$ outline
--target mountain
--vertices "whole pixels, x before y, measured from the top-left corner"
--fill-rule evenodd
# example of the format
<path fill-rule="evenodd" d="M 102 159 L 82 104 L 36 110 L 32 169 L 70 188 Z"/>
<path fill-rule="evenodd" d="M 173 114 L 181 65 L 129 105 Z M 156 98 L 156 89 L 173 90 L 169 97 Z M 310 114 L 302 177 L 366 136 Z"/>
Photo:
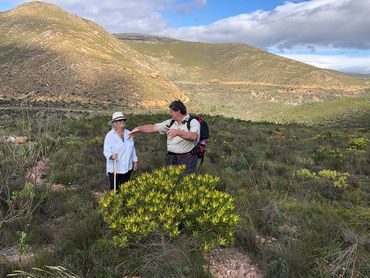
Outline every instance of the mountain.
<path fill-rule="evenodd" d="M 151 35 L 139 33 L 117 33 L 113 35 L 121 40 L 126 40 L 131 41 L 129 40 L 136 41 L 155 42 L 171 42 L 180 41 L 172 38 L 154 35 Z"/>
<path fill-rule="evenodd" d="M 47 101 L 110 104 L 124 106 L 166 106 L 169 100 L 176 98 L 185 100 L 185 95 L 177 88 L 175 84 L 167 79 L 141 54 L 131 48 L 96 24 L 69 13 L 54 5 L 35 1 L 21 5 L 14 9 L 0 13 L 0 76 L 1 80 L 0 89 L 0 99 L 30 99 L 40 101 Z"/>
<path fill-rule="evenodd" d="M 295 115 L 301 119 L 311 118 L 320 119 L 319 112 L 330 111 L 326 118 L 334 118 L 341 111 L 337 106 L 346 103 L 348 110 L 352 108 L 350 103 L 360 104 L 361 101 L 351 101 L 351 99 L 368 99 L 369 94 L 364 94 L 369 86 L 368 79 L 356 77 L 333 71 L 321 69 L 302 63 L 268 53 L 260 49 L 244 44 L 214 44 L 182 41 L 165 37 L 141 34 L 118 34 L 114 36 L 96 24 L 69 13 L 54 5 L 33 1 L 0 14 L 0 101 L 31 100 L 41 102 L 54 102 L 58 105 L 81 104 L 96 107 L 122 107 L 133 112 L 151 111 L 155 108 L 165 109 L 170 100 L 180 99 L 185 101 L 190 111 L 197 113 L 219 114 L 225 116 L 251 120 L 290 121 Z M 350 101 L 336 101 L 344 98 Z M 326 104 L 330 106 L 328 110 L 324 108 Z"/>
<path fill-rule="evenodd" d="M 369 83 L 370 85 L 369 79 L 370 81 L 370 74 L 356 73 L 346 73 L 347 75 L 357 79 L 366 80 L 368 85 Z"/>
<path fill-rule="evenodd" d="M 201 82 L 217 80 L 227 82 L 241 82 L 246 81 L 260 83 L 279 85 L 305 85 L 332 86 L 362 85 L 364 83 L 347 75 L 337 72 L 322 69 L 269 53 L 260 49 L 244 44 L 216 44 L 182 41 L 163 37 L 139 34 L 117 34 L 116 36 L 127 43 L 131 47 L 142 53 L 151 57 L 164 71 L 171 80 Z M 174 73 L 173 69 L 177 69 Z"/>
<path fill-rule="evenodd" d="M 296 61 L 268 53 L 260 49 L 244 44 L 213 44 L 175 40 L 163 37 L 132 34 L 120 34 L 116 36 L 132 48 L 144 55 L 163 73 L 188 95 L 190 101 L 188 105 L 197 112 L 216 114 L 251 120 L 269 120 L 286 119 L 280 115 L 293 115 L 291 111 L 296 111 L 311 104 L 320 103 L 331 103 L 337 99 L 358 97 L 365 93 L 369 85 L 367 80 L 357 78 L 338 72 L 318 68 Z M 305 108 L 308 114 L 303 116 L 310 117 L 309 110 Z"/>

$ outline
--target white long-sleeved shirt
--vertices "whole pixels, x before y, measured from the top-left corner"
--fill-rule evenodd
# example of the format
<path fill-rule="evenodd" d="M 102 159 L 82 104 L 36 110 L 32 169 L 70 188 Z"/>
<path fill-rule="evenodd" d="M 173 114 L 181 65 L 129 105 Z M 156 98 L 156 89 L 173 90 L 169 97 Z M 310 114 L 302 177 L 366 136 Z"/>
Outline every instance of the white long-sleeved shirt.
<path fill-rule="evenodd" d="M 116 164 L 116 173 L 120 174 L 124 174 L 131 170 L 133 166 L 133 162 L 137 162 L 138 160 L 135 148 L 133 139 L 129 139 L 128 136 L 129 130 L 125 129 L 124 132 L 124 138 L 122 139 L 116 131 L 113 129 L 107 133 L 104 142 L 104 148 L 103 152 L 105 157 L 107 161 L 106 166 L 106 173 L 113 173 L 114 160 L 110 159 L 113 153 L 118 153 L 118 156 Z"/>

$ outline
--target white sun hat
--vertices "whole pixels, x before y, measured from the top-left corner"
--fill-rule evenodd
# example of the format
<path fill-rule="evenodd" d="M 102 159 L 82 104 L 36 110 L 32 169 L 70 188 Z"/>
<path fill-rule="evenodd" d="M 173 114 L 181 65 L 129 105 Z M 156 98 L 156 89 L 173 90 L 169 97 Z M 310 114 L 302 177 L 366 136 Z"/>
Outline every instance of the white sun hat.
<path fill-rule="evenodd" d="M 110 125 L 112 125 L 113 122 L 120 120 L 126 120 L 126 118 L 123 114 L 122 112 L 114 112 L 112 116 L 112 120 L 111 120 L 107 123 Z"/>

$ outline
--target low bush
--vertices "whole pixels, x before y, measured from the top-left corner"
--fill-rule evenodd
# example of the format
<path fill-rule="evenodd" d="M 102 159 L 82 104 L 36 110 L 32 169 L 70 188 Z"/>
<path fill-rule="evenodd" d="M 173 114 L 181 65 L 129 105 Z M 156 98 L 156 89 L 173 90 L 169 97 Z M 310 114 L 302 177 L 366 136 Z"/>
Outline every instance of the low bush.
<path fill-rule="evenodd" d="M 365 151 L 368 143 L 369 141 L 370 140 L 364 137 L 358 137 L 356 138 L 351 138 L 348 142 L 348 149 L 353 150 L 361 151 Z"/>
<path fill-rule="evenodd" d="M 330 199 L 334 199 L 339 197 L 344 191 L 348 186 L 348 179 L 350 176 L 350 174 L 346 172 L 344 173 L 338 172 L 334 170 L 325 169 L 318 172 L 317 174 L 305 168 L 304 168 L 297 171 L 296 174 L 297 179 L 301 182 L 305 189 L 311 190 L 311 188 L 316 189 L 324 196 Z"/>
<path fill-rule="evenodd" d="M 203 176 L 193 174 L 183 177 L 182 172 L 185 167 L 168 167 L 155 171 L 151 174 L 144 174 L 137 178 L 122 185 L 120 191 L 117 195 L 113 192 L 107 192 L 100 202 L 104 219 L 115 233 L 113 240 L 119 246 L 125 246 L 130 243 L 139 242 L 152 236 L 161 236 L 169 239 L 178 237 L 183 233 L 190 235 L 202 245 L 203 249 L 208 250 L 217 245 L 227 245 L 233 241 L 233 230 L 239 219 L 234 212 L 234 200 L 228 194 L 215 190 L 215 186 L 219 183 L 219 178 L 207 175 Z"/>

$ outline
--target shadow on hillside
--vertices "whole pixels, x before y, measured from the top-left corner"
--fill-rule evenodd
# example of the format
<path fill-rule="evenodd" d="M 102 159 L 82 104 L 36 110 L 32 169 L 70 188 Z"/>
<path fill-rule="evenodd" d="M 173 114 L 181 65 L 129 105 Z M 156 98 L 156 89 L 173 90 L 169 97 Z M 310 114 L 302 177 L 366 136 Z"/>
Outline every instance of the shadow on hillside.
<path fill-rule="evenodd" d="M 19 44 L 10 44 L 0 46 L 0 51 L 3 55 L 0 56 L 0 70 L 1 82 L 0 93 L 3 98 L 10 99 L 31 99 L 43 101 L 64 101 L 68 102 L 72 101 L 83 102 L 108 102 L 119 101 L 122 105 L 127 104 L 128 100 L 127 93 L 134 91 L 133 85 L 117 74 L 116 75 L 102 65 L 101 67 L 94 67 L 85 60 L 73 59 L 75 55 L 66 56 L 53 52 L 48 49 L 30 47 Z"/>

